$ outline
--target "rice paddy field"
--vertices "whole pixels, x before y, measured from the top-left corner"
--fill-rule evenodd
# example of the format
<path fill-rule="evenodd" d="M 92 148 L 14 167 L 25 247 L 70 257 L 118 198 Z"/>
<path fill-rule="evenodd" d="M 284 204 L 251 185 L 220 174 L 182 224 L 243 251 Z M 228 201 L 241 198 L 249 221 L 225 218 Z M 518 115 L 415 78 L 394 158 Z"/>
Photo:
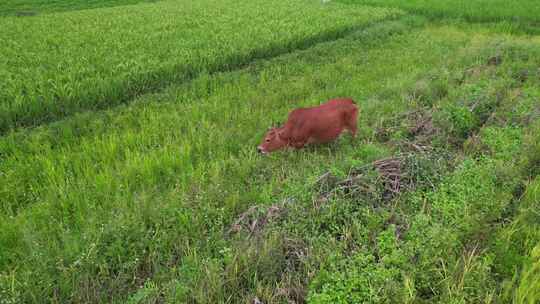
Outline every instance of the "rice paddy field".
<path fill-rule="evenodd" d="M 509 2 L 494 0 L 454 1 L 358 0 L 322 1 L 248 0 L 78 1 L 7 0 L 0 3 L 0 280 L 0 303 L 519 303 L 540 303 L 540 35 L 540 6 L 531 0 Z M 255 150 L 269 126 L 283 120 L 293 108 L 316 105 L 335 97 L 353 97 L 360 109 L 357 139 L 346 134 L 333 143 L 261 156 Z"/>

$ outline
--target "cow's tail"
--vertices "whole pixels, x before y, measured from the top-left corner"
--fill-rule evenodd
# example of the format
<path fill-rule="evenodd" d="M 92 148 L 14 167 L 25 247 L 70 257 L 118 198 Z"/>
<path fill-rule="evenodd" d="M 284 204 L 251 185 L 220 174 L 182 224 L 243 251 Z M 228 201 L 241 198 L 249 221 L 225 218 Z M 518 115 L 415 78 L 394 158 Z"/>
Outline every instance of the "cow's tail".
<path fill-rule="evenodd" d="M 347 110 L 345 112 L 347 116 L 357 116 L 359 111 L 359 109 L 356 103 L 352 98 L 348 98 L 348 99 L 351 103 L 351 106 L 346 106 Z"/>
<path fill-rule="evenodd" d="M 352 107 L 347 111 L 345 113 L 348 121 L 356 121 L 358 116 L 359 110 L 355 103 L 355 105 Z"/>

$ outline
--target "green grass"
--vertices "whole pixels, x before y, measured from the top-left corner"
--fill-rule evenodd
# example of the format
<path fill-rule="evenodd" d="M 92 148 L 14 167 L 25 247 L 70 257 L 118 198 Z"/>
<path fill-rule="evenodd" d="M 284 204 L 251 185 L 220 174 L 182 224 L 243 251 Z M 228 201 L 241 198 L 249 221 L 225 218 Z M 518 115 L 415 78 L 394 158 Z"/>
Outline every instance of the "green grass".
<path fill-rule="evenodd" d="M 59 119 L 79 111 L 101 109 L 128 102 L 138 95 L 160 89 L 172 83 L 188 80 L 202 72 L 212 72 L 237 68 L 257 58 L 270 57 L 299 48 L 305 48 L 318 42 L 339 37 L 349 30 L 399 15 L 397 10 L 370 8 L 349 9 L 339 5 L 324 5 L 311 1 L 224 1 L 208 0 L 192 2 L 180 0 L 138 5 L 24 18 L 7 17 L 0 19 L 0 40 L 5 41 L 0 48 L 0 117 L 0 133 L 21 126 L 31 126 Z"/>
<path fill-rule="evenodd" d="M 471 21 L 502 21 L 506 20 L 512 22 L 529 22 L 537 25 L 540 20 L 540 2 L 533 0 L 518 0 L 514 1 L 496 0 L 409 0 L 339 0 L 340 2 L 387 7 L 394 7 L 404 9 L 410 12 L 424 14 L 434 18 L 442 18 L 453 17 L 462 18 Z"/>
<path fill-rule="evenodd" d="M 515 21 L 507 16 L 533 13 L 502 5 L 482 18 L 481 1 L 440 9 L 448 2 L 424 3 L 429 10 L 413 10 L 420 2 L 371 2 L 376 6 L 394 6 L 430 17 L 411 16 L 399 10 L 313 1 L 174 1 L 42 15 L 29 18 L 3 17 L 0 56 L 0 73 L 8 80 L 0 83 L 0 223 L 0 303 L 253 303 L 255 298 L 264 303 L 531 303 L 539 301 L 538 176 L 540 172 L 540 40 L 537 36 L 514 35 L 520 22 L 534 22 L 532 14 Z M 360 105 L 359 136 L 355 141 L 347 135 L 332 144 L 261 156 L 254 150 L 268 127 L 296 107 L 313 105 L 338 96 L 350 96 Z M 400 194 L 389 191 L 391 178 L 372 166 L 372 161 L 399 156 Z M 436 16 L 446 17 L 444 22 L 433 21 Z M 68 2 L 75 10 L 78 1 Z"/>
<path fill-rule="evenodd" d="M 158 0 L 89 0 L 79 1 L 67 0 L 5 0 L 0 3 L 0 16 L 7 16 L 11 15 L 22 16 L 33 16 L 39 13 L 45 13 L 69 11 L 87 9 L 136 4 L 142 2 L 154 2 Z"/>
<path fill-rule="evenodd" d="M 381 119 L 403 110 L 407 105 L 400 97 L 401 88 L 415 80 L 410 78 L 439 64 L 472 39 L 467 34 L 450 28 L 416 31 L 388 39 L 390 33 L 407 32 L 409 27 L 401 21 L 382 25 L 353 35 L 349 38 L 321 45 L 308 50 L 261 62 L 243 71 L 200 77 L 185 85 L 168 89 L 165 93 L 146 96 L 128 106 L 105 112 L 84 114 L 44 127 L 5 136 L 0 146 L 4 157 L 1 195 L 3 223 L 2 246 L 13 249 L 2 253 L 5 282 L 18 281 L 15 295 L 27 300 L 56 296 L 62 299 L 119 299 L 134 291 L 141 282 L 152 280 L 171 297 L 177 289 L 186 290 L 177 297 L 214 303 L 228 297 L 227 292 L 234 289 L 223 282 L 242 278 L 223 272 L 227 261 L 220 251 L 234 248 L 236 242 L 225 239 L 223 235 L 238 214 L 254 203 L 269 204 L 286 195 L 297 195 L 296 187 L 315 177 L 332 162 L 342 169 L 388 154 L 387 149 L 371 140 L 373 129 Z M 274 119 L 281 119 L 292 106 L 317 103 L 327 98 L 346 94 L 353 96 L 363 108 L 363 140 L 353 143 L 345 138 L 336 146 L 311 150 L 307 153 L 278 154 L 269 158 L 258 158 L 254 149 L 267 125 Z M 238 285 L 233 297 L 234 301 L 247 298 L 258 287 Z M 276 279 L 259 282 L 250 277 L 249 283 L 272 287 Z M 171 271 L 168 263 L 181 258 L 178 270 Z M 16 266 L 24 258 L 32 268 L 23 269 Z M 96 290 L 110 290 L 109 294 L 91 293 Z M 41 288 L 23 288 L 33 282 Z M 273 272 L 279 264 L 266 266 Z M 410 44 L 418 40 L 424 44 Z M 213 284 L 209 290 L 204 284 Z M 54 282 L 53 287 L 44 282 Z"/>

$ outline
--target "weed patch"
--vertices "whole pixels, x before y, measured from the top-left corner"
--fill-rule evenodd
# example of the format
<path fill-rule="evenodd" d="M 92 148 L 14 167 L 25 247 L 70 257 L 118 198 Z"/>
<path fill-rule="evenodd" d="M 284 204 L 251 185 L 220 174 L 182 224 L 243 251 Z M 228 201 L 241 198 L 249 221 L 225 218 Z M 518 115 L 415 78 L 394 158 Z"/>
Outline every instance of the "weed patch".
<path fill-rule="evenodd" d="M 358 234 L 368 236 L 359 239 L 359 244 L 345 247 L 338 255 L 325 261 L 316 277 L 310 283 L 309 300 L 320 303 L 378 303 L 382 301 L 411 303 L 412 302 L 469 303 L 481 301 L 496 303 L 506 296 L 500 292 L 504 290 L 493 271 L 499 262 L 489 244 L 493 227 L 508 215 L 520 193 L 523 178 L 529 175 L 528 165 L 535 160 L 530 151 L 538 146 L 529 134 L 535 133 L 535 124 L 525 123 L 522 119 L 528 115 L 526 111 L 518 113 L 515 96 L 511 92 L 528 82 L 515 81 L 506 64 L 524 66 L 515 60 L 508 60 L 509 54 L 504 52 L 499 59 L 483 61 L 487 67 L 466 71 L 463 81 L 457 81 L 448 87 L 448 94 L 435 102 L 420 99 L 419 108 L 399 115 L 384 128 L 382 133 L 395 137 L 388 142 L 403 150 L 412 145 L 411 151 L 431 151 L 416 144 L 424 142 L 426 133 L 430 137 L 431 147 L 449 152 L 456 160 L 444 162 L 446 170 L 434 170 L 428 177 L 441 177 L 423 187 L 404 187 L 406 195 L 397 196 L 387 208 L 371 214 L 373 226 L 365 223 Z M 389 157 L 382 169 L 388 168 L 388 177 L 399 176 L 403 179 L 389 178 L 386 183 L 393 190 L 414 170 L 404 170 L 403 161 Z M 507 263 L 518 266 L 529 253 L 514 253 L 507 256 Z M 534 287 L 524 292 L 529 297 L 536 292 Z M 506 123 L 514 115 L 514 120 L 522 122 L 513 125 Z M 456 149 L 443 149 L 451 142 Z M 512 276 L 512 271 L 508 267 L 505 276 Z M 429 173 L 430 169 L 420 168 L 421 173 Z M 534 286 L 535 278 L 527 278 Z M 427 164 L 433 166 L 434 160 L 428 160 Z M 369 262 L 357 264 L 356 259 Z M 411 153 L 417 157 L 423 153 Z M 522 241 L 528 237 L 516 237 Z M 417 97 L 423 94 L 408 94 Z M 458 153 L 465 156 L 456 157 Z"/>
<path fill-rule="evenodd" d="M 242 231 L 246 231 L 251 235 L 260 233 L 263 228 L 268 224 L 282 216 L 286 213 L 286 209 L 287 207 L 285 203 L 275 204 L 268 207 L 257 205 L 252 206 L 247 210 L 241 214 L 238 218 L 233 224 L 229 230 L 229 233 L 238 233 Z"/>

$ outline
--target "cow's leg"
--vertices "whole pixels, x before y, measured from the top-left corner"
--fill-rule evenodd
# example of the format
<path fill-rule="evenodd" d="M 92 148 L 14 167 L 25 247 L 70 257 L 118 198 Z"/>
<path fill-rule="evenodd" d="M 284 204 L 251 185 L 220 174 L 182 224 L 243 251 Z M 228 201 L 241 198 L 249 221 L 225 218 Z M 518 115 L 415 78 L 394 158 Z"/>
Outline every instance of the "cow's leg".
<path fill-rule="evenodd" d="M 352 137 L 352 138 L 356 138 L 357 128 L 357 126 L 355 125 L 351 126 L 348 127 L 350 128 L 348 128 L 351 133 Z"/>
<path fill-rule="evenodd" d="M 293 141 L 295 142 L 291 142 L 291 146 L 292 146 L 297 149 L 300 149 L 304 147 L 306 143 L 306 141 Z"/>
<path fill-rule="evenodd" d="M 307 143 L 309 138 L 308 139 L 309 130 L 302 128 L 302 124 L 300 124 L 291 132 L 291 136 L 290 140 L 291 146 L 295 147 L 296 149 L 300 149 L 304 147 Z"/>
<path fill-rule="evenodd" d="M 353 138 L 357 137 L 356 136 L 357 130 L 357 126 L 358 110 L 355 108 L 348 116 L 346 120 L 346 127 L 351 133 Z"/>

